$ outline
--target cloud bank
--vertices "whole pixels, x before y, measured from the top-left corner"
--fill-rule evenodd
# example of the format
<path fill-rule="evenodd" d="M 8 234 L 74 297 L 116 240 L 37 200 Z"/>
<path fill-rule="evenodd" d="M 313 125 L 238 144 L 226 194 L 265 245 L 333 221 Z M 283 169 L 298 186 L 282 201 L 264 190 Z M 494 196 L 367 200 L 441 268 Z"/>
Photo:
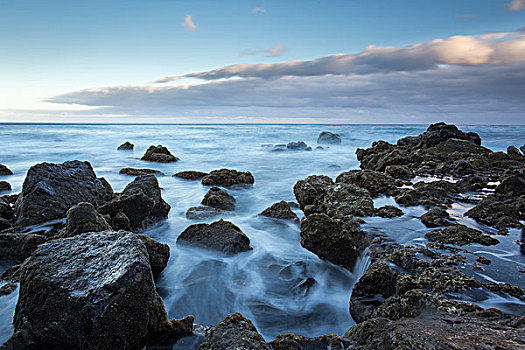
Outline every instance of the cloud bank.
<path fill-rule="evenodd" d="M 240 55 L 251 55 L 266 54 L 266 57 L 279 57 L 283 55 L 287 50 L 287 46 L 283 44 L 278 44 L 273 47 L 269 49 L 265 50 L 260 50 L 245 52 Z"/>
<path fill-rule="evenodd" d="M 522 11 L 525 7 L 525 0 L 514 0 L 507 4 L 508 11 Z"/>
<path fill-rule="evenodd" d="M 199 28 L 194 24 L 192 15 L 186 15 L 184 20 L 181 25 L 187 30 L 190 31 L 194 31 Z"/>

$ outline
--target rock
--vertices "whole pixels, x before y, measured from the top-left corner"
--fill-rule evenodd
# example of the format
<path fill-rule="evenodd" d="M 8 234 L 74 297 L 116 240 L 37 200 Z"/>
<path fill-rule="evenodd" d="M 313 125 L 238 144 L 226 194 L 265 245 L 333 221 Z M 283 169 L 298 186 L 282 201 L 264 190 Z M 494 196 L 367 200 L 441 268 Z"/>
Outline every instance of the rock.
<path fill-rule="evenodd" d="M 480 256 L 475 260 L 478 262 L 485 265 L 490 265 L 492 261 L 491 260 L 481 256 Z"/>
<path fill-rule="evenodd" d="M 481 191 L 487 185 L 488 181 L 487 179 L 479 176 L 474 175 L 470 175 L 470 176 L 463 178 L 457 182 L 457 184 L 460 188 L 462 192 L 470 192 Z"/>
<path fill-rule="evenodd" d="M 457 196 L 460 192 L 458 185 L 454 183 L 442 180 L 437 181 L 427 182 L 418 182 L 414 184 L 412 189 L 408 188 L 401 189 L 399 193 L 395 198 L 396 202 L 397 203 L 403 206 L 414 206 L 421 205 L 427 208 L 435 206 L 444 207 L 446 208 L 459 199 Z"/>
<path fill-rule="evenodd" d="M 227 211 L 231 211 L 235 210 L 235 205 L 236 201 L 235 198 L 228 194 L 228 192 L 224 190 L 217 187 L 212 187 L 206 194 L 202 200 L 201 204 L 218 209 Z"/>
<path fill-rule="evenodd" d="M 10 203 L 5 200 L 5 199 L 0 197 L 0 218 L 6 219 L 10 219 L 13 217 L 14 213 L 14 211 Z"/>
<path fill-rule="evenodd" d="M 523 146 L 519 146 L 521 147 L 519 148 L 523 155 L 525 155 L 525 145 L 521 145 Z"/>
<path fill-rule="evenodd" d="M 514 146 L 512 145 L 507 147 L 507 154 L 511 159 L 515 159 L 519 160 L 523 158 L 523 154 Z"/>
<path fill-rule="evenodd" d="M 421 216 L 420 219 L 425 226 L 430 228 L 434 227 L 445 226 L 449 226 L 453 224 L 452 219 L 449 214 L 446 210 L 437 208 L 433 208 L 426 213 Z"/>
<path fill-rule="evenodd" d="M 455 224 L 455 225 L 446 227 L 442 229 L 431 231 L 426 233 L 425 236 L 429 241 L 435 241 L 447 244 L 463 245 L 475 243 L 481 244 L 486 246 L 498 244 L 498 240 L 479 231 L 460 224 Z"/>
<path fill-rule="evenodd" d="M 221 169 L 219 170 L 215 170 L 210 173 L 202 178 L 202 185 L 218 186 L 222 186 L 226 187 L 236 185 L 250 185 L 254 183 L 254 179 L 253 175 L 249 172 L 240 172 L 235 170 L 227 169 Z"/>
<path fill-rule="evenodd" d="M 23 261 L 41 244 L 47 241 L 47 237 L 36 234 L 14 233 L 0 233 L 0 261 Z"/>
<path fill-rule="evenodd" d="M 286 201 L 282 201 L 273 204 L 260 213 L 261 216 L 263 216 L 280 219 L 287 219 L 298 220 L 297 216 L 291 209 L 289 205 Z"/>
<path fill-rule="evenodd" d="M 205 176 L 209 174 L 208 173 L 197 171 L 182 171 L 175 173 L 173 176 L 181 178 L 188 180 L 197 180 L 201 179 Z"/>
<path fill-rule="evenodd" d="M 119 174 L 129 175 L 132 176 L 153 175 L 162 175 L 162 172 L 161 172 L 157 170 L 144 168 L 139 169 L 135 168 L 124 168 L 119 171 Z"/>
<path fill-rule="evenodd" d="M 131 224 L 129 219 L 127 216 L 123 211 L 119 211 L 117 214 L 112 217 L 110 217 L 110 223 L 113 230 L 117 230 L 132 231 Z"/>
<path fill-rule="evenodd" d="M 188 227 L 181 233 L 177 239 L 178 244 L 179 243 L 194 245 L 214 250 L 220 251 L 228 255 L 233 255 L 241 252 L 245 252 L 251 250 L 249 238 L 243 233 L 241 229 L 232 223 L 221 219 L 221 220 L 208 224 L 195 224 Z"/>
<path fill-rule="evenodd" d="M 306 350 L 310 349 L 315 350 L 342 350 L 349 349 L 349 343 L 335 334 L 330 334 L 314 338 L 307 338 L 299 335 L 291 334 L 283 334 L 278 336 L 273 340 L 269 344 L 273 350 Z"/>
<path fill-rule="evenodd" d="M 525 255 L 525 228 L 522 228 L 521 233 L 520 246 L 520 250 L 521 254 Z"/>
<path fill-rule="evenodd" d="M 66 227 L 56 236 L 62 238 L 75 236 L 87 232 L 97 232 L 111 230 L 111 226 L 106 221 L 95 209 L 95 208 L 91 203 L 81 202 L 68 210 L 66 218 Z"/>
<path fill-rule="evenodd" d="M 13 265 L 2 273 L 0 277 L 0 282 L 5 282 L 0 288 L 0 296 L 8 295 L 15 291 L 18 287 L 20 279 L 20 265 Z"/>
<path fill-rule="evenodd" d="M 451 125 L 440 122 L 441 123 L 432 124 L 428 127 L 427 131 L 420 135 L 415 137 L 408 137 L 398 140 L 397 145 L 402 146 L 415 148 L 420 147 L 425 147 L 427 148 L 435 146 L 440 143 L 447 140 L 452 139 L 466 140 L 476 145 L 481 145 L 481 140 L 478 134 L 471 132 L 465 133 L 459 130 L 455 125 Z"/>
<path fill-rule="evenodd" d="M 199 350 L 224 350 L 228 349 L 243 350 L 251 350 L 255 349 L 260 350 L 270 350 L 270 347 L 268 346 L 251 321 L 245 318 L 240 313 L 235 313 L 229 315 L 222 321 L 216 325 L 209 328 L 206 332 L 206 341 L 200 345 Z"/>
<path fill-rule="evenodd" d="M 186 217 L 189 219 L 197 220 L 210 218 L 225 213 L 223 212 L 225 211 L 214 208 L 206 206 L 200 206 L 196 207 L 192 207 L 188 209 L 186 213 Z"/>
<path fill-rule="evenodd" d="M 158 181 L 155 176 L 151 175 L 137 177 L 125 187 L 123 191 L 116 197 L 102 206 L 97 208 L 98 212 L 104 215 L 109 215 L 113 220 L 120 211 L 126 215 L 130 222 L 131 229 L 136 230 L 143 229 L 162 219 L 166 219 L 170 210 L 170 206 L 162 198 Z"/>
<path fill-rule="evenodd" d="M 192 316 L 182 320 L 168 320 L 162 300 L 155 289 L 147 251 L 143 242 L 132 232 L 108 232 L 88 233 L 70 238 L 56 240 L 42 245 L 22 265 L 21 270 L 19 298 L 14 317 L 14 335 L 4 346 L 8 349 L 34 348 L 53 349 L 81 348 L 86 349 L 142 349 L 149 341 L 168 334 L 173 337 L 191 334 Z"/>
<path fill-rule="evenodd" d="M 111 199 L 113 195 L 113 190 L 107 181 L 102 178 L 97 178 L 89 162 L 69 161 L 61 164 L 45 163 L 36 164 L 29 169 L 23 185 L 22 192 L 16 206 L 17 224 L 30 225 L 65 217 L 67 210 L 80 202 L 89 202 L 97 206 L 102 204 Z"/>
<path fill-rule="evenodd" d="M 372 197 L 376 197 L 381 194 L 383 194 L 391 196 L 396 194 L 397 192 L 396 180 L 387 174 L 370 170 L 352 170 L 340 174 L 336 179 L 336 183 L 342 183 L 353 184 L 369 191 Z"/>
<path fill-rule="evenodd" d="M 389 165 L 385 167 L 385 173 L 393 178 L 398 179 L 411 179 L 415 177 L 415 174 L 413 170 L 408 167 L 404 165 Z"/>
<path fill-rule="evenodd" d="M 119 146 L 118 146 L 117 150 L 120 150 L 133 151 L 134 147 L 134 145 L 128 141 L 125 142 Z"/>
<path fill-rule="evenodd" d="M 10 183 L 6 181 L 0 181 L 0 192 L 5 191 L 11 191 L 12 189 Z"/>
<path fill-rule="evenodd" d="M 12 175 L 13 173 L 8 167 L 2 164 L 0 164 L 0 176 Z"/>
<path fill-rule="evenodd" d="M 290 142 L 285 146 L 289 149 L 296 150 L 306 150 L 307 146 L 308 147 L 306 143 L 301 141 L 297 142 Z"/>
<path fill-rule="evenodd" d="M 341 139 L 340 135 L 326 131 L 322 131 L 317 140 L 318 145 L 319 144 L 339 144 L 341 143 Z"/>
<path fill-rule="evenodd" d="M 0 231 L 2 231 L 6 229 L 8 229 L 12 227 L 11 223 L 6 219 L 2 217 L 0 217 Z"/>
<path fill-rule="evenodd" d="M 394 206 L 389 205 L 378 208 L 375 215 L 376 215 L 380 217 L 387 218 L 391 218 L 398 217 L 403 215 L 403 211 L 395 206 Z"/>
<path fill-rule="evenodd" d="M 178 160 L 178 158 L 172 155 L 166 147 L 160 145 L 158 146 L 150 146 L 145 153 L 141 159 L 146 161 L 155 162 L 165 163 L 174 162 Z"/>
<path fill-rule="evenodd" d="M 366 246 L 368 242 L 366 233 L 360 229 L 358 224 L 348 224 L 340 220 L 335 220 L 324 214 L 312 214 L 302 221 L 300 227 L 300 241 L 302 246 L 306 249 L 316 254 L 319 258 L 327 260 L 335 264 L 347 268 L 351 272 L 361 252 Z"/>
<path fill-rule="evenodd" d="M 525 178 L 523 175 L 519 176 L 515 175 L 511 175 L 503 178 L 500 184 L 496 187 L 495 192 L 496 195 L 506 197 L 516 197 L 520 196 L 525 195 Z"/>
<path fill-rule="evenodd" d="M 168 263 L 170 255 L 170 249 L 167 244 L 163 244 L 143 234 L 138 234 L 137 236 L 144 244 L 146 248 L 148 255 L 151 268 L 153 275 L 157 275 L 164 270 Z"/>

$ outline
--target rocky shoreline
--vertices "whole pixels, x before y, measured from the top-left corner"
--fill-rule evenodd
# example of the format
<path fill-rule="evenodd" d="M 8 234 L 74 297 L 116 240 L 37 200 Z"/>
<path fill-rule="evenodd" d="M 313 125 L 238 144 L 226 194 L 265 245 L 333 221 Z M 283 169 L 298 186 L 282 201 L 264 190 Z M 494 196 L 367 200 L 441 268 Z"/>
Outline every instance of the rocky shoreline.
<path fill-rule="evenodd" d="M 43 163 L 30 167 L 20 195 L 0 196 L 0 260 L 19 262 L 1 275 L 0 295 L 12 293 L 19 287 L 19 298 L 14 317 L 14 334 L 1 349 L 61 349 L 65 348 L 112 349 L 170 348 L 180 337 L 193 337 L 200 349 L 515 349 L 525 347 L 525 315 L 509 315 L 498 309 L 484 309 L 472 302 L 472 295 L 493 293 L 525 301 L 524 289 L 510 284 L 480 282 L 463 269 L 468 263 L 460 247 L 471 244 L 494 245 L 499 243 L 498 235 L 507 235 L 509 228 L 524 230 L 525 210 L 525 156 L 516 147 L 510 146 L 506 153 L 492 151 L 482 146 L 479 134 L 463 132 L 453 125 L 432 124 L 422 135 L 402 138 L 395 144 L 377 140 L 370 148 L 355 151 L 362 168 L 342 173 L 334 179 L 323 175 L 313 175 L 297 182 L 293 190 L 304 217 L 300 224 L 300 244 L 322 259 L 352 271 L 358 258 L 366 253 L 370 255 L 370 266 L 350 293 L 349 316 L 357 323 L 343 335 L 331 334 L 316 338 L 284 333 L 267 343 L 250 321 L 238 313 L 229 315 L 221 322 L 205 330 L 193 325 L 193 317 L 168 320 L 162 300 L 156 290 L 154 279 L 167 266 L 170 248 L 141 233 L 153 224 L 167 218 L 171 206 L 162 198 L 156 170 L 126 168 L 122 173 L 137 177 L 118 194 L 104 178 L 98 178 L 88 162 L 71 161 L 60 164 Z M 200 207 L 188 208 L 187 217 L 200 219 L 223 215 L 236 208 L 236 200 L 227 192 L 231 188 L 247 190 L 256 182 L 252 173 L 220 168 L 211 172 L 185 171 L 173 175 L 188 180 L 198 180 L 210 188 Z M 379 196 L 391 196 L 400 207 L 423 206 L 429 211 L 421 217 L 421 223 L 432 229 L 424 235 L 428 243 L 417 247 L 402 246 L 362 228 L 365 217 L 393 218 L 403 215 L 403 209 L 391 205 L 376 207 L 373 200 Z M 250 241 L 240 228 L 222 219 L 209 224 L 190 225 L 178 238 L 178 242 L 233 255 L 251 251 Z M 494 229 L 486 233 L 455 222 L 446 210 L 459 201 L 475 205 L 464 215 Z M 289 203 L 281 200 L 259 214 L 277 220 L 298 220 Z M 179 161 L 165 146 L 151 146 L 143 157 L 143 161 L 167 163 Z M 25 234 L 27 226 L 67 218 L 47 232 Z M 341 144 L 340 135 L 322 132 L 318 144 Z M 515 248 L 525 254 L 524 234 Z M 2 177 L 12 173 L 6 166 L 0 165 Z M 286 148 L 308 150 L 295 142 Z M 415 181 L 432 176 L 436 181 Z M 118 149 L 132 151 L 133 144 Z"/>

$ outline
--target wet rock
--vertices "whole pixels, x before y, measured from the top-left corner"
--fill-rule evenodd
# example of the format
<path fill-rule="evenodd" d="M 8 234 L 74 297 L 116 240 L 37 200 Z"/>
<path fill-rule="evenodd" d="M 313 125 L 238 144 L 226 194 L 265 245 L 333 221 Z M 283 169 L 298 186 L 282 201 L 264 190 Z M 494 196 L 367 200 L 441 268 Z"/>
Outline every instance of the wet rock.
<path fill-rule="evenodd" d="M 15 291 L 18 286 L 20 279 L 20 265 L 13 265 L 2 273 L 0 276 L 0 282 L 5 282 L 0 288 L 0 296 L 8 295 Z"/>
<path fill-rule="evenodd" d="M 0 181 L 0 192 L 4 191 L 8 191 L 12 190 L 10 183 L 6 181 Z"/>
<path fill-rule="evenodd" d="M 202 200 L 201 204 L 218 209 L 227 211 L 231 211 L 235 210 L 235 205 L 236 201 L 235 198 L 228 194 L 228 192 L 224 190 L 217 187 L 212 187 L 206 194 Z"/>
<path fill-rule="evenodd" d="M 521 147 L 519 148 L 523 155 L 525 155 L 525 145 L 521 145 L 523 146 L 519 146 Z"/>
<path fill-rule="evenodd" d="M 389 205 L 378 208 L 375 215 L 376 215 L 380 217 L 387 218 L 391 218 L 398 217 L 403 215 L 403 211 L 395 206 L 394 206 Z"/>
<path fill-rule="evenodd" d="M 514 146 L 512 145 L 507 147 L 507 154 L 511 159 L 515 159 L 520 160 L 523 158 L 523 154 Z"/>
<path fill-rule="evenodd" d="M 389 165 L 385 167 L 385 173 L 390 176 L 396 179 L 410 179 L 415 177 L 415 174 L 413 170 L 406 166 L 402 165 Z"/>
<path fill-rule="evenodd" d="M 446 210 L 437 208 L 433 208 L 426 213 L 421 216 L 420 219 L 425 226 L 430 228 L 434 227 L 445 226 L 449 226 L 453 224 L 452 219 L 449 214 Z"/>
<path fill-rule="evenodd" d="M 162 172 L 161 172 L 157 170 L 144 168 L 139 169 L 135 168 L 124 168 L 119 171 L 119 174 L 121 174 L 133 176 L 154 175 L 162 175 Z"/>
<path fill-rule="evenodd" d="M 488 181 L 488 179 L 479 176 L 473 175 L 471 175 L 458 181 L 457 184 L 460 188 L 462 192 L 470 192 L 481 191 L 487 185 Z"/>
<path fill-rule="evenodd" d="M 11 223 L 6 219 L 2 217 L 0 217 L 0 231 L 2 231 L 8 229 L 12 227 Z"/>
<path fill-rule="evenodd" d="M 253 175 L 249 172 L 240 172 L 235 170 L 227 169 L 222 169 L 218 170 L 215 170 L 210 173 L 202 178 L 202 185 L 219 186 L 224 186 L 224 187 L 236 185 L 250 185 L 254 183 L 254 179 Z"/>
<path fill-rule="evenodd" d="M 95 205 L 100 205 L 111 199 L 113 195 L 112 188 L 104 178 L 97 178 L 89 162 L 69 161 L 61 164 L 41 163 L 31 167 L 28 171 L 21 194 L 16 206 L 17 224 L 28 225 L 41 223 L 52 220 L 65 217 L 67 210 L 80 202 L 89 202 Z"/>
<path fill-rule="evenodd" d="M 0 164 L 0 176 L 12 175 L 13 173 L 8 167 L 2 164 Z"/>
<path fill-rule="evenodd" d="M 460 192 L 459 186 L 454 183 L 442 180 L 438 181 L 426 182 L 418 182 L 414 184 L 412 189 L 406 188 L 400 190 L 399 194 L 395 197 L 396 203 L 397 203 L 403 206 L 414 206 L 421 205 L 427 208 L 435 206 L 446 208 L 459 199 L 457 196 Z"/>
<path fill-rule="evenodd" d="M 504 229 L 508 227 L 520 228 L 524 225 L 520 221 L 525 219 L 525 196 L 506 198 L 504 196 L 490 195 L 483 199 L 480 203 L 466 212 L 465 215 L 476 220 L 478 222 L 500 229 Z"/>
<path fill-rule="evenodd" d="M 520 196 L 525 195 L 525 176 L 521 175 L 519 176 L 515 175 L 505 176 L 504 177 L 499 185 L 496 187 L 495 192 L 496 195 L 506 197 L 506 198 L 511 197 L 516 197 Z"/>
<path fill-rule="evenodd" d="M 186 218 L 196 220 L 201 219 L 205 219 L 220 215 L 224 213 L 224 211 L 222 210 L 211 207 L 205 206 L 200 206 L 196 207 L 192 207 L 187 210 L 186 214 Z"/>
<path fill-rule="evenodd" d="M 264 350 L 270 350 L 270 347 L 268 346 L 251 321 L 245 318 L 240 313 L 235 313 L 229 315 L 222 321 L 216 325 L 209 328 L 206 333 L 207 340 L 199 346 L 199 350 L 220 350 L 224 349 L 247 350 L 259 349 Z"/>
<path fill-rule="evenodd" d="M 340 174 L 336 179 L 336 183 L 344 183 L 356 185 L 369 191 L 372 197 L 376 197 L 381 194 L 383 194 L 391 196 L 396 194 L 397 192 L 396 180 L 387 174 L 370 170 L 352 170 Z"/>
<path fill-rule="evenodd" d="M 232 223 L 221 219 L 221 220 L 208 224 L 199 224 L 191 225 L 182 232 L 177 239 L 177 242 L 187 244 L 194 245 L 214 250 L 220 251 L 228 255 L 231 255 L 252 250 L 249 238 L 243 233 L 241 229 Z"/>
<path fill-rule="evenodd" d="M 344 267 L 351 271 L 361 252 L 366 246 L 368 242 L 366 233 L 360 229 L 359 224 L 349 224 L 342 221 L 333 219 L 324 214 L 312 214 L 302 221 L 300 227 L 301 231 L 300 236 L 301 245 L 306 249 L 316 254 L 319 258 L 327 260 L 333 263 Z"/>
<path fill-rule="evenodd" d="M 0 233 L 0 261 L 8 261 L 10 260 L 22 262 L 41 244 L 47 241 L 47 237 L 36 234 L 14 233 Z"/>
<path fill-rule="evenodd" d="M 349 349 L 349 343 L 340 337 L 334 334 L 330 334 L 314 338 L 309 338 L 293 334 L 283 334 L 278 336 L 273 340 L 269 344 L 273 350 L 342 350 Z"/>
<path fill-rule="evenodd" d="M 66 227 L 56 236 L 62 238 L 75 236 L 87 232 L 97 232 L 111 230 L 111 226 L 106 221 L 96 210 L 94 206 L 90 203 L 85 202 L 81 202 L 68 210 L 66 217 Z"/>
<path fill-rule="evenodd" d="M 491 260 L 481 256 L 480 256 L 475 260 L 478 262 L 485 265 L 490 265 L 492 261 Z"/>
<path fill-rule="evenodd" d="M 154 162 L 167 163 L 174 162 L 178 160 L 178 158 L 172 155 L 168 149 L 163 146 L 159 145 L 157 146 L 150 146 L 145 153 L 141 159 L 147 161 Z"/>
<path fill-rule="evenodd" d="M 289 149 L 296 150 L 306 150 L 307 146 L 308 147 L 306 143 L 301 141 L 297 142 L 290 142 L 285 146 Z"/>
<path fill-rule="evenodd" d="M 341 139 L 340 135 L 328 131 L 324 131 L 322 132 L 321 132 L 317 140 L 318 145 L 319 144 L 339 144 L 341 143 Z"/>
<path fill-rule="evenodd" d="M 14 211 L 12 207 L 4 198 L 0 197 L 0 218 L 6 219 L 10 219 L 13 217 L 14 213 Z"/>
<path fill-rule="evenodd" d="M 447 244 L 463 245 L 475 243 L 481 244 L 486 246 L 498 244 L 498 240 L 488 235 L 484 234 L 480 231 L 460 224 L 455 224 L 455 225 L 446 227 L 442 229 L 431 231 L 426 233 L 425 236 L 429 241 L 435 241 Z"/>
<path fill-rule="evenodd" d="M 128 231 L 132 231 L 131 224 L 129 219 L 123 211 L 119 211 L 117 214 L 112 217 L 110 217 L 110 223 L 112 228 L 117 231 L 120 230 Z"/>
<path fill-rule="evenodd" d="M 159 242 L 143 234 L 138 234 L 137 237 L 143 242 L 145 246 L 147 251 L 150 264 L 153 275 L 156 275 L 163 271 L 167 265 L 170 255 L 170 249 L 168 245 Z"/>
<path fill-rule="evenodd" d="M 41 245 L 21 266 L 20 293 L 14 317 L 14 335 L 4 346 L 8 349 L 32 348 L 53 349 L 81 348 L 86 349 L 142 349 L 147 342 L 165 335 L 174 337 L 191 334 L 192 316 L 182 320 L 168 320 L 162 300 L 155 289 L 147 251 L 144 244 L 135 234 L 127 232 L 101 232 L 83 234 L 72 238 L 60 239 Z"/>
<path fill-rule="evenodd" d="M 521 254 L 525 255 L 525 228 L 522 228 L 521 233 L 520 246 L 520 250 Z"/>
<path fill-rule="evenodd" d="M 198 180 L 203 178 L 203 177 L 208 175 L 208 173 L 197 171 L 193 171 L 189 170 L 191 171 L 181 171 L 174 174 L 173 176 L 181 178 L 188 180 Z"/>
<path fill-rule="evenodd" d="M 427 131 L 418 136 L 412 137 L 406 137 L 399 140 L 396 145 L 414 148 L 421 147 L 432 147 L 444 141 L 451 139 L 465 140 L 477 145 L 481 145 L 481 140 L 478 134 L 471 132 L 465 133 L 459 130 L 455 125 L 451 125 L 441 122 L 440 123 L 432 124 L 428 127 Z"/>
<path fill-rule="evenodd" d="M 110 215 L 111 221 L 121 212 L 126 215 L 130 222 L 131 229 L 135 230 L 139 230 L 151 225 L 158 221 L 166 218 L 170 210 L 170 206 L 162 198 L 158 181 L 155 176 L 151 175 L 139 176 L 126 186 L 122 192 L 116 197 L 102 206 L 97 208 L 98 212 L 104 215 Z"/>
<path fill-rule="evenodd" d="M 134 149 L 134 145 L 128 141 L 125 142 L 119 146 L 118 146 L 117 150 L 124 151 L 122 150 L 128 151 L 132 151 Z"/>
<path fill-rule="evenodd" d="M 279 201 L 281 202 L 275 203 L 268 208 L 261 212 L 260 215 L 279 219 L 287 219 L 298 220 L 297 216 L 291 209 L 289 205 L 286 201 Z"/>

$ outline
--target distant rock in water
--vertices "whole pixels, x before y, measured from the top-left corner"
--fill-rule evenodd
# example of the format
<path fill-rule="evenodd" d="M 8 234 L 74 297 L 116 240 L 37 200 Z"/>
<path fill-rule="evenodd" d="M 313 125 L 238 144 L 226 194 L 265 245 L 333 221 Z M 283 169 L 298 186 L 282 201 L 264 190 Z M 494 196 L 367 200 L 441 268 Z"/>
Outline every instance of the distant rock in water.
<path fill-rule="evenodd" d="M 172 155 L 166 147 L 160 145 L 158 146 L 150 146 L 145 153 L 141 159 L 146 161 L 155 162 L 165 163 L 174 162 L 178 160 L 178 158 Z"/>
<path fill-rule="evenodd" d="M 157 170 L 144 168 L 136 169 L 138 168 L 124 168 L 119 171 L 119 174 L 129 175 L 132 176 L 153 175 L 162 175 L 163 173 Z"/>
<path fill-rule="evenodd" d="M 181 178 L 188 180 L 198 180 L 203 178 L 203 177 L 208 175 L 208 173 L 198 171 L 194 171 L 188 170 L 190 171 L 181 171 L 174 174 L 173 176 Z"/>
<path fill-rule="evenodd" d="M 128 151 L 132 151 L 134 148 L 134 144 L 133 144 L 128 141 L 127 141 L 119 146 L 118 146 L 117 150 L 119 150 L 124 151 L 122 150 Z"/>
<path fill-rule="evenodd" d="M 6 181 L 0 181 L 0 192 L 5 191 L 10 191 L 12 189 L 10 183 Z"/>
<path fill-rule="evenodd" d="M 259 214 L 263 216 L 280 219 L 287 219 L 298 220 L 297 216 L 291 209 L 289 205 L 286 201 L 279 201 L 281 202 L 275 203 L 268 208 L 267 208 Z"/>
<path fill-rule="evenodd" d="M 67 210 L 80 202 L 88 202 L 98 206 L 111 199 L 113 195 L 113 190 L 107 181 L 103 178 L 97 178 L 90 163 L 78 161 L 69 161 L 61 164 L 47 163 L 41 163 L 31 167 L 28 171 L 26 178 L 23 184 L 22 192 L 16 206 L 17 224 L 30 225 L 65 217 Z"/>
<path fill-rule="evenodd" d="M 13 173 L 8 167 L 2 164 L 0 164 L 0 176 L 12 175 Z"/>
<path fill-rule="evenodd" d="M 111 227 L 101 215 L 96 211 L 94 206 L 91 203 L 83 202 L 74 206 L 68 210 L 66 218 L 66 226 L 57 236 L 62 238 L 71 237 L 88 232 L 97 232 L 111 230 Z"/>
<path fill-rule="evenodd" d="M 228 194 L 228 192 L 224 190 L 217 187 L 212 187 L 206 194 L 202 200 L 201 204 L 212 207 L 218 209 L 227 211 L 231 211 L 235 210 L 235 205 L 236 201 L 235 198 Z"/>
<path fill-rule="evenodd" d="M 339 134 L 337 134 L 327 131 L 322 131 L 317 140 L 318 145 L 319 144 L 340 144 L 341 142 L 341 138 Z"/>
<path fill-rule="evenodd" d="M 289 142 L 286 146 L 286 148 L 294 150 L 306 150 L 308 147 L 306 143 L 301 141 L 297 142 Z M 311 148 L 310 149 L 311 151 Z"/>
<path fill-rule="evenodd" d="M 187 210 L 185 215 L 189 219 L 197 220 L 210 218 L 225 213 L 224 211 L 216 208 L 205 206 L 198 206 L 196 207 L 192 207 Z"/>
<path fill-rule="evenodd" d="M 254 183 L 254 178 L 252 174 L 248 171 L 244 172 L 240 172 L 235 170 L 227 169 L 222 169 L 218 170 L 214 170 L 207 175 L 202 178 L 202 185 L 221 186 L 246 185 L 250 185 Z"/>
<path fill-rule="evenodd" d="M 214 250 L 220 251 L 228 255 L 232 255 L 237 253 L 244 252 L 251 250 L 249 238 L 243 233 L 241 229 L 232 223 L 221 219 L 221 220 L 208 224 L 199 224 L 191 225 L 182 232 L 177 239 L 178 243 L 190 244 Z"/>
<path fill-rule="evenodd" d="M 460 224 L 455 224 L 455 225 L 446 227 L 442 229 L 431 231 L 426 233 L 425 236 L 429 241 L 435 241 L 447 244 L 464 245 L 475 243 L 481 244 L 486 246 L 498 244 L 498 240 L 488 235 L 484 234 L 480 231 Z"/>

